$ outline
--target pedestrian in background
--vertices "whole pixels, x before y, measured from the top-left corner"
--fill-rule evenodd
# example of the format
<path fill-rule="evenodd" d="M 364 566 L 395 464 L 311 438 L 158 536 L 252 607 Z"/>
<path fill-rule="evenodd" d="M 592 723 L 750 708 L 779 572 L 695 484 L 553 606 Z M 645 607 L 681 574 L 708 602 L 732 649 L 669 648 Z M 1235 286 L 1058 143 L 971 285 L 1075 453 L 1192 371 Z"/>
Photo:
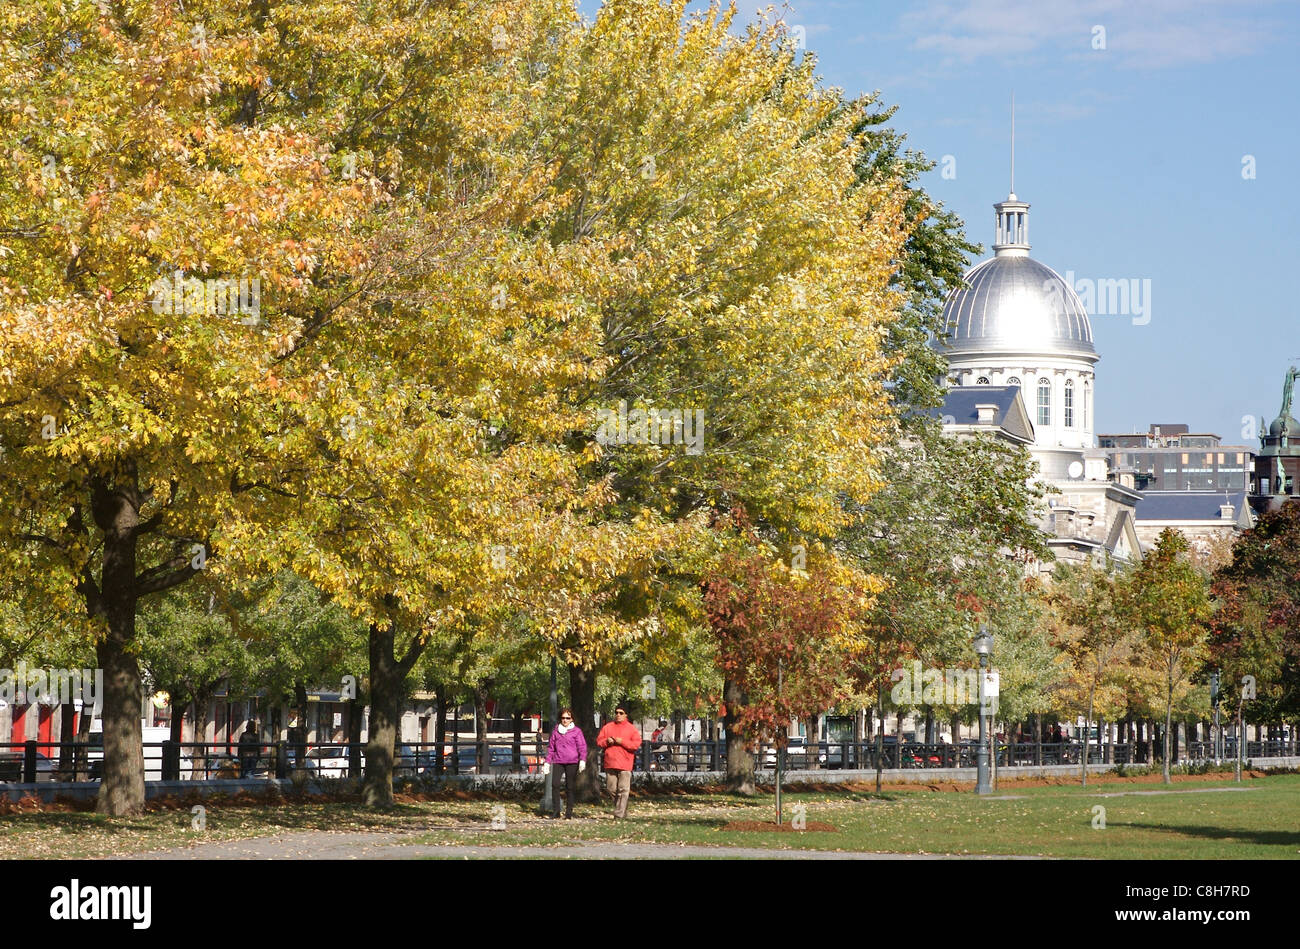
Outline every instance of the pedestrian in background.
<path fill-rule="evenodd" d="M 614 721 L 606 723 L 598 734 L 597 745 L 604 750 L 604 763 L 607 791 L 615 802 L 615 818 L 625 818 L 630 792 L 631 774 L 635 761 L 635 753 L 642 743 L 641 733 L 628 719 L 626 708 L 620 704 L 616 708 Z"/>
<path fill-rule="evenodd" d="M 565 819 L 572 819 L 577 774 L 585 770 L 587 751 L 586 741 L 581 729 L 574 723 L 572 709 L 566 708 L 560 711 L 560 721 L 551 733 L 543 772 L 550 776 L 552 785 L 552 818 L 560 818 L 560 781 L 563 774 L 565 791 Z"/>
<path fill-rule="evenodd" d="M 258 735 L 258 723 L 254 720 L 250 720 L 238 742 L 238 752 L 241 777 L 248 777 L 255 770 L 259 756 L 261 744 Z"/>

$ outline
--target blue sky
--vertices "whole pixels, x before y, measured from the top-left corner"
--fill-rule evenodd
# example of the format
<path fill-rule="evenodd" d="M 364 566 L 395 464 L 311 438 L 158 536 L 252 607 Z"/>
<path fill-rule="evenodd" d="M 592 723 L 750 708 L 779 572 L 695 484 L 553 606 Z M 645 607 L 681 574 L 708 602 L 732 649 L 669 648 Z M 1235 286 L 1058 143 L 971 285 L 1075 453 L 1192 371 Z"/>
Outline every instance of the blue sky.
<path fill-rule="evenodd" d="M 1008 193 L 1010 98 L 1016 99 L 1016 194 L 1030 203 L 1032 257 L 1077 280 L 1150 280 L 1149 323 L 1132 316 L 1096 315 L 1091 322 L 1098 351 L 1096 432 L 1125 432 L 1154 423 L 1188 422 L 1193 431 L 1216 431 L 1230 444 L 1258 444 L 1242 437 L 1242 416 L 1276 416 L 1286 367 L 1300 360 L 1300 306 L 1291 284 L 1300 236 L 1300 3 L 1258 0 L 789 0 L 784 19 L 803 28 L 825 83 L 853 95 L 881 90 L 883 102 L 900 105 L 892 124 L 932 160 L 950 156 L 948 179 L 938 167 L 923 180 L 927 191 L 966 220 L 968 234 L 992 251 L 993 203 Z M 1253 156 L 1255 178 L 1243 178 L 1244 157 Z M 742 18 L 751 18 L 758 4 L 740 4 Z M 600 4 L 582 0 L 579 7 L 591 15 Z"/>

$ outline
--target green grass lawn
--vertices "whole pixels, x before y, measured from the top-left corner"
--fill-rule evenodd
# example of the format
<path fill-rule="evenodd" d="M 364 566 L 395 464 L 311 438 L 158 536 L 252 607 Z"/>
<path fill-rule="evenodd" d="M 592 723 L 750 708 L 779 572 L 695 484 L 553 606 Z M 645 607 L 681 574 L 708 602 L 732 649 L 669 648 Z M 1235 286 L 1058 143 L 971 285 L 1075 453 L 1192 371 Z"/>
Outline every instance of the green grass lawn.
<path fill-rule="evenodd" d="M 507 830 L 474 834 L 474 844 L 560 844 L 576 840 L 609 840 L 759 847 L 939 854 L 993 854 L 1112 859 L 1201 859 L 1256 858 L 1300 859 L 1300 774 L 1252 780 L 1234 787 L 1231 781 L 1175 784 L 1169 794 L 1126 793 L 1111 798 L 1097 795 L 1167 790 L 1160 784 L 1095 783 L 1087 787 L 1016 788 L 1009 782 L 998 793 L 1013 800 L 982 800 L 969 793 L 916 790 L 875 794 L 785 794 L 787 822 L 795 804 L 804 804 L 807 820 L 833 824 L 837 832 L 788 833 L 723 830 L 729 820 L 772 820 L 774 799 L 768 794 L 750 802 L 716 796 L 699 801 L 654 803 L 634 800 L 626 823 L 604 819 L 511 825 L 511 820 L 532 817 L 520 805 L 507 805 Z M 465 833 L 440 831 L 421 835 L 422 843 L 450 843 L 465 839 Z M 1093 829 L 1093 806 L 1105 807 L 1105 829 Z M 599 812 L 590 806 L 578 814 Z"/>
<path fill-rule="evenodd" d="M 1002 854 L 1081 858 L 1300 859 L 1300 775 L 1280 775 L 1246 781 L 1235 790 L 1231 781 L 1177 783 L 1172 786 L 1098 781 L 1091 786 L 1022 788 L 1005 782 L 998 793 L 1012 800 L 980 800 L 970 793 L 917 790 L 892 791 L 879 795 L 845 792 L 786 793 L 786 820 L 803 804 L 808 821 L 833 824 L 836 832 L 785 833 L 723 830 L 727 822 L 772 820 L 773 796 L 751 798 L 705 793 L 633 798 L 628 821 L 615 821 L 604 804 L 580 806 L 576 822 L 540 820 L 532 802 L 472 800 L 406 804 L 386 813 L 372 813 L 355 804 L 317 803 L 248 807 L 209 803 L 203 831 L 193 830 L 189 809 L 156 812 L 130 819 L 111 819 L 88 813 L 19 814 L 0 817 L 0 858 L 100 857 L 184 847 L 193 843 L 264 837 L 294 831 L 402 833 L 404 843 L 565 846 L 581 840 L 940 854 Z M 504 809 L 505 831 L 488 829 L 496 805 Z M 1092 829 L 1094 805 L 1105 806 L 1105 829 Z"/>

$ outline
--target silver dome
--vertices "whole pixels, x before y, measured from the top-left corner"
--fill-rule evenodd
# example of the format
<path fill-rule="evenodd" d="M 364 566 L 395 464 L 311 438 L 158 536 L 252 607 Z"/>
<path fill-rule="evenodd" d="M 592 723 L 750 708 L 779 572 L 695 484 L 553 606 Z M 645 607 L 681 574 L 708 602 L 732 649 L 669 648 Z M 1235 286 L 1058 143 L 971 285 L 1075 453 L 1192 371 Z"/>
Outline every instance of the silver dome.
<path fill-rule="evenodd" d="M 1000 254 L 979 264 L 966 274 L 964 286 L 953 290 L 945 304 L 944 313 L 949 353 L 988 352 L 1068 353 L 1095 356 L 1090 324 L 1086 311 L 1074 290 L 1050 268 L 1027 257 Z"/>

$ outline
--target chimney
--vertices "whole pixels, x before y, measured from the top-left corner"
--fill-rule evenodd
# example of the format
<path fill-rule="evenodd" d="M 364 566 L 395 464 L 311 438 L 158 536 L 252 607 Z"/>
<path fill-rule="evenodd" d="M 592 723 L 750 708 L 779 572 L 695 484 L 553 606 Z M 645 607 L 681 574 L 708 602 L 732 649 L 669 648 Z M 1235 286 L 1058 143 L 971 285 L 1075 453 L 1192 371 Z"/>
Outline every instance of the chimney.
<path fill-rule="evenodd" d="M 1235 511 L 1233 504 L 1224 504 L 1220 506 L 1220 515 L 1222 519 L 1229 520 L 1233 520 Z"/>
<path fill-rule="evenodd" d="M 977 422 L 981 425 L 991 425 L 995 423 L 998 407 L 993 404 L 978 404 L 975 406 L 977 414 Z"/>

